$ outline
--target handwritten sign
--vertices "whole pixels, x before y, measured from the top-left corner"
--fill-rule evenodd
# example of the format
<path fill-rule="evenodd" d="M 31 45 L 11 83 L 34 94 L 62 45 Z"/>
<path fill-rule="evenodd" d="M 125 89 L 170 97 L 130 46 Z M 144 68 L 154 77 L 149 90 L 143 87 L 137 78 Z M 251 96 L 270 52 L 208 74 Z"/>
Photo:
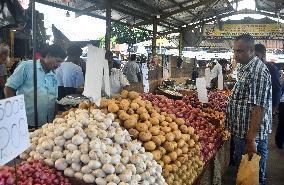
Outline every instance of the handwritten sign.
<path fill-rule="evenodd" d="M 0 101 L 0 166 L 4 165 L 19 155 L 27 149 L 30 145 L 29 134 L 25 106 L 24 98 L 23 94 L 18 96 L 6 99 Z"/>
<path fill-rule="evenodd" d="M 199 101 L 203 103 L 208 103 L 208 95 L 206 87 L 206 82 L 205 78 L 197 78 L 196 80 L 196 84 L 198 96 Z"/>

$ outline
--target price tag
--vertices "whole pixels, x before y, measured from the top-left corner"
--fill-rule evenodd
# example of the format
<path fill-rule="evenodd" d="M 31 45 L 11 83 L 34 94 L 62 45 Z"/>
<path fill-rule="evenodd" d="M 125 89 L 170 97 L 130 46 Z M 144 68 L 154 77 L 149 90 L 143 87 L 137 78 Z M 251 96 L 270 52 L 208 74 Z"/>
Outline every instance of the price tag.
<path fill-rule="evenodd" d="M 196 85 L 198 94 L 198 98 L 200 102 L 204 103 L 208 103 L 208 95 L 206 87 L 206 82 L 205 78 L 197 78 L 196 81 Z"/>
<path fill-rule="evenodd" d="M 218 75 L 218 88 L 219 90 L 223 90 L 223 77 L 222 73 Z"/>
<path fill-rule="evenodd" d="M 210 68 L 206 68 L 205 71 L 205 73 L 206 87 L 210 88 L 208 87 L 210 87 L 211 77 L 210 73 L 211 74 L 210 72 Z"/>
<path fill-rule="evenodd" d="M 0 101 L 0 166 L 4 165 L 10 161 L 15 158 L 23 152 L 30 146 L 30 142 L 28 128 L 26 113 L 25 107 L 24 96 L 22 95 L 9 98 Z"/>

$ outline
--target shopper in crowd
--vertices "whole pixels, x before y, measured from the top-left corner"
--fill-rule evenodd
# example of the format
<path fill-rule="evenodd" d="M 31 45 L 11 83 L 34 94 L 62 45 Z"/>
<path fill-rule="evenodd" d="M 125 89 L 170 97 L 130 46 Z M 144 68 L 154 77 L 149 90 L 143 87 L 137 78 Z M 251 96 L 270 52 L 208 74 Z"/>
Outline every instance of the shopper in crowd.
<path fill-rule="evenodd" d="M 9 59 L 9 48 L 8 46 L 4 44 L 0 44 L 0 89 L 1 87 L 0 92 L 0 99 L 4 99 L 5 98 L 4 91 L 5 84 L 7 75 L 7 72 L 6 65 Z"/>
<path fill-rule="evenodd" d="M 284 93 L 282 93 L 282 98 L 281 96 L 280 103 L 278 109 L 278 126 L 276 132 L 275 140 L 276 144 L 279 149 L 283 149 L 284 137 Z"/>
<path fill-rule="evenodd" d="M 182 68 L 182 66 L 183 60 L 181 56 L 180 55 L 177 59 L 177 68 Z"/>
<path fill-rule="evenodd" d="M 59 100 L 64 97 L 71 94 L 78 94 L 82 93 L 79 88 L 83 86 L 84 84 L 84 76 L 81 67 L 67 60 L 67 61 L 61 63 L 60 67 L 56 69 L 56 74 L 58 82 L 58 100 Z"/>
<path fill-rule="evenodd" d="M 266 61 L 266 48 L 264 45 L 260 44 L 256 44 L 255 47 L 255 55 L 261 60 L 265 63 L 269 71 L 271 76 L 272 86 L 272 103 L 273 113 L 275 113 L 279 105 L 281 96 L 281 89 L 280 78 L 280 74 L 278 69 L 273 63 L 269 62 Z"/>
<path fill-rule="evenodd" d="M 122 91 L 122 89 L 130 85 L 126 77 L 122 72 L 121 69 L 121 65 L 120 61 L 115 60 L 114 62 L 113 60 L 113 68 L 111 70 L 110 79 L 111 95 L 118 94 Z"/>
<path fill-rule="evenodd" d="M 56 75 L 54 72 L 59 66 L 64 59 L 66 55 L 65 51 L 60 47 L 55 45 L 51 45 L 46 47 L 42 52 L 42 58 L 36 61 L 37 73 L 37 103 L 38 123 L 39 127 L 48 122 L 50 122 L 54 119 L 55 111 L 55 104 L 57 97 L 58 86 L 57 83 Z M 24 96 L 28 122 L 29 128 L 35 127 L 34 116 L 34 94 L 33 65 L 33 61 L 22 61 L 11 76 L 7 80 L 5 88 L 5 93 L 6 97 L 11 97 L 17 95 L 23 94 Z"/>
<path fill-rule="evenodd" d="M 136 58 L 136 54 L 131 54 L 130 59 L 130 61 L 126 63 L 123 69 L 123 73 L 126 75 L 127 79 L 130 82 L 128 83 L 133 83 L 138 82 L 139 77 L 140 78 L 139 74 L 140 76 L 140 71 L 139 64 L 137 64 Z"/>
<path fill-rule="evenodd" d="M 212 63 L 213 68 L 212 69 L 210 73 L 211 88 L 213 89 L 217 89 L 218 85 L 218 75 L 221 74 L 222 74 L 222 67 L 217 60 L 214 60 Z"/>
<path fill-rule="evenodd" d="M 255 57 L 254 50 L 254 40 L 252 36 L 248 34 L 244 34 L 237 37 L 234 44 L 234 50 L 235 60 L 242 65 L 241 66 L 238 75 L 238 80 L 236 83 L 228 100 L 226 119 L 225 126 L 231 132 L 235 147 L 234 156 L 235 162 L 239 165 L 243 154 L 248 153 L 250 157 L 255 153 L 261 154 L 259 181 L 260 185 L 265 185 L 266 169 L 266 165 L 268 154 L 268 137 L 270 129 L 270 125 L 272 124 L 272 88 L 271 77 L 268 69 L 264 63 L 257 57 Z"/>
<path fill-rule="evenodd" d="M 76 45 L 74 45 L 70 46 L 67 50 L 67 60 L 65 61 L 70 62 L 71 62 L 81 67 L 81 68 L 83 72 L 84 77 L 85 77 L 86 69 L 86 62 L 81 58 L 80 58 L 82 54 L 83 51 L 80 46 Z"/>

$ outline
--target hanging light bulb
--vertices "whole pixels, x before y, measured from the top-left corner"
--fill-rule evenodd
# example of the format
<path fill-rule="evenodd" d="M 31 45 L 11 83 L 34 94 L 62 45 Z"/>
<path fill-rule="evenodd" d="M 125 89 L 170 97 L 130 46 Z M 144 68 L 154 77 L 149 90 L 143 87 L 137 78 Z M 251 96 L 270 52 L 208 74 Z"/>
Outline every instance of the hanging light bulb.
<path fill-rule="evenodd" d="M 66 17 L 70 17 L 70 12 L 68 10 L 66 13 Z"/>

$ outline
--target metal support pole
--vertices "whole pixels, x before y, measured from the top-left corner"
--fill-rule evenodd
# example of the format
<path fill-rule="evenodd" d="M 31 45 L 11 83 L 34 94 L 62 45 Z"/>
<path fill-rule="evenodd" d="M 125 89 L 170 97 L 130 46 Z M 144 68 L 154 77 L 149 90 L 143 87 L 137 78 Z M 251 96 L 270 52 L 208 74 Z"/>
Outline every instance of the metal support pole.
<path fill-rule="evenodd" d="M 155 18 L 153 22 L 153 31 L 152 46 L 152 56 L 155 56 L 156 54 L 156 47 L 157 33 L 157 19 Z"/>
<path fill-rule="evenodd" d="M 181 57 L 182 56 L 183 44 L 183 32 L 181 29 L 179 37 L 179 56 Z"/>
<path fill-rule="evenodd" d="M 109 5 L 107 3 L 106 14 L 106 28 L 105 43 L 105 49 L 106 51 L 110 51 L 111 39 L 111 9 Z"/>
<path fill-rule="evenodd" d="M 38 119 L 37 102 L 37 74 L 36 57 L 36 19 L 35 4 L 35 0 L 31 0 L 32 10 L 32 40 L 33 58 L 33 75 L 34 93 L 34 117 L 35 127 L 37 130 L 38 126 Z"/>

